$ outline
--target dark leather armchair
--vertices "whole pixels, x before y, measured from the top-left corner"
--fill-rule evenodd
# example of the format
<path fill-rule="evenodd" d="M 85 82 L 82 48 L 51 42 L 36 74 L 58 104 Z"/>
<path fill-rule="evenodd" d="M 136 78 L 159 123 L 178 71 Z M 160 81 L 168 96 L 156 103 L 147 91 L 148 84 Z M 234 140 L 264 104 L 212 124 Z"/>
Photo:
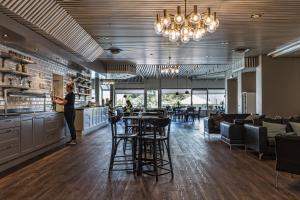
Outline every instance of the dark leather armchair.
<path fill-rule="evenodd" d="M 280 137 L 275 137 L 276 149 L 276 179 L 275 183 L 276 189 L 278 186 L 278 181 L 279 171 L 294 174 L 300 175 L 300 136 L 278 136 Z"/>
<path fill-rule="evenodd" d="M 221 139 L 222 141 L 230 146 L 230 151 L 233 145 L 234 146 L 244 145 L 244 138 L 243 131 L 244 133 L 244 128 L 243 124 L 236 124 L 224 121 L 222 123 L 221 121 L 220 127 Z"/>
<path fill-rule="evenodd" d="M 228 122 L 227 125 L 231 124 L 232 125 L 233 125 L 235 120 L 238 119 L 245 119 L 250 114 L 220 114 L 221 118 L 216 122 L 214 114 L 209 117 L 204 119 L 204 132 L 207 133 L 220 133 L 221 129 L 221 124 L 224 122 Z M 224 128 L 223 130 L 225 130 Z"/>
<path fill-rule="evenodd" d="M 274 145 L 269 145 L 268 141 L 267 132 L 267 128 L 265 127 L 260 126 L 256 126 L 249 124 L 244 124 L 244 130 L 245 130 L 244 134 L 245 150 L 247 150 L 247 148 L 251 149 L 259 153 L 259 159 L 261 160 L 263 155 L 265 154 L 274 152 Z"/>
<path fill-rule="evenodd" d="M 229 145 L 231 151 L 232 146 L 243 146 L 244 144 L 244 128 L 243 124 L 246 123 L 250 123 L 253 121 L 245 120 L 245 118 L 250 115 L 248 114 L 226 114 L 228 115 L 224 115 L 224 121 L 221 122 L 220 125 L 221 140 L 225 143 Z"/>
<path fill-rule="evenodd" d="M 259 126 L 255 125 L 246 124 L 244 125 L 245 131 L 244 135 L 245 141 L 245 150 L 249 149 L 253 150 L 259 154 L 259 159 L 261 160 L 263 156 L 263 155 L 270 154 L 275 154 L 275 138 L 268 138 L 268 131 L 266 127 L 260 126 L 263 124 L 259 124 Z M 289 120 L 283 119 L 276 119 L 266 118 L 261 121 L 263 121 L 273 123 L 283 124 L 287 124 L 286 131 L 288 133 L 293 131 L 292 129 L 288 124 Z"/>

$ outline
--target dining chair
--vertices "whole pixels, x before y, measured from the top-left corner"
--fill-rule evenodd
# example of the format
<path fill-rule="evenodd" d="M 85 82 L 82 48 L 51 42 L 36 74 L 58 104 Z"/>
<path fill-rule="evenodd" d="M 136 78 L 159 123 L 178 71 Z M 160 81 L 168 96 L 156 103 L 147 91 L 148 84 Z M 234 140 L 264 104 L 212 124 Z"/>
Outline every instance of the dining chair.
<path fill-rule="evenodd" d="M 156 181 L 158 181 L 158 176 L 160 176 L 171 173 L 172 180 L 173 178 L 173 169 L 170 150 L 170 137 L 171 119 L 167 118 L 155 118 L 157 119 L 152 119 L 147 122 L 152 126 L 152 134 L 147 133 L 142 135 L 142 143 L 146 142 L 149 145 L 151 145 L 150 158 L 144 156 L 143 166 L 153 168 L 153 170 L 144 170 L 143 168 L 143 173 L 156 177 Z M 163 153 L 162 148 L 166 150 L 167 154 L 165 157 Z"/>
<path fill-rule="evenodd" d="M 118 133 L 118 122 L 122 119 L 118 116 L 114 116 L 110 118 L 111 127 L 112 143 L 111 154 L 109 168 L 109 173 L 111 173 L 111 171 L 131 171 L 132 169 L 133 173 L 136 169 L 136 143 L 137 135 L 135 134 Z M 124 152 L 124 146 L 123 149 L 123 155 L 117 155 L 118 151 L 118 147 L 121 141 L 122 142 L 126 142 L 128 141 L 132 142 L 131 143 L 131 154 L 124 154 L 127 152 Z M 124 166 L 132 165 L 132 168 L 115 168 L 117 169 L 112 168 L 116 165 L 126 165 Z"/>

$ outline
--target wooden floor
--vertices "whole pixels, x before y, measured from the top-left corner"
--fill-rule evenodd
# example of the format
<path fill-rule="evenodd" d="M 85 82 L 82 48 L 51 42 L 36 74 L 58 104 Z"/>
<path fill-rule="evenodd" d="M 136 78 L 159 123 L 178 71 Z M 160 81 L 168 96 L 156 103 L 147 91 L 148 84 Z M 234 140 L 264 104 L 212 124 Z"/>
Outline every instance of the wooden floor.
<path fill-rule="evenodd" d="M 68 146 L 38 160 L 0 179 L 0 200 L 30 200 L 35 199 L 42 200 L 47 199 L 56 200 L 78 200 L 93 199 L 97 200 L 120 199 L 184 199 L 191 200 L 196 199 L 219 200 L 223 199 L 236 200 L 269 200 L 300 199 L 300 178 L 296 176 L 292 177 L 286 174 L 281 175 L 279 181 L 279 190 L 274 189 L 275 165 L 274 160 L 267 160 L 259 161 L 254 153 L 246 153 L 241 149 L 234 149 L 230 151 L 228 147 L 220 142 L 220 138 L 217 134 L 209 139 L 203 136 L 203 127 L 202 123 L 180 125 L 173 123 L 171 143 L 175 177 L 171 182 L 170 176 L 160 177 L 157 184 L 155 178 L 144 175 L 143 177 L 136 177 L 132 174 L 124 172 L 114 172 L 109 180 L 108 175 L 108 166 L 111 145 L 109 128 L 104 129 L 87 136 L 77 146 Z"/>

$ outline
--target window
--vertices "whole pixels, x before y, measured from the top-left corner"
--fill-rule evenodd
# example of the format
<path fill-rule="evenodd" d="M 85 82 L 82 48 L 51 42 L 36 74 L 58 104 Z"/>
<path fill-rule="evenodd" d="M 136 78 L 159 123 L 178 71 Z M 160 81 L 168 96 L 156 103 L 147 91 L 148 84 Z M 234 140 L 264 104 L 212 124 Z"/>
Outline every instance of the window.
<path fill-rule="evenodd" d="M 130 100 L 130 101 L 134 107 L 143 107 L 144 105 L 144 90 L 133 90 L 130 89 L 126 90 L 115 90 L 115 105 L 118 106 L 125 106 L 126 102 L 126 100 Z M 126 98 L 124 98 L 124 95 L 126 95 Z"/>
<path fill-rule="evenodd" d="M 147 90 L 147 108 L 158 108 L 158 90 Z"/>
<path fill-rule="evenodd" d="M 225 90 L 223 89 L 209 89 L 208 92 L 208 110 L 224 110 L 225 108 Z"/>
<path fill-rule="evenodd" d="M 193 90 L 192 100 L 193 102 L 193 106 L 197 107 L 201 107 L 202 110 L 206 110 L 207 108 L 207 91 L 206 89 L 204 90 Z"/>
<path fill-rule="evenodd" d="M 110 86 L 108 85 L 102 85 L 100 86 L 102 93 L 102 97 L 101 97 L 105 104 L 106 103 L 110 100 Z"/>
<path fill-rule="evenodd" d="M 190 89 L 162 89 L 162 96 L 161 94 L 162 102 L 162 107 L 171 106 L 186 106 L 191 105 L 191 91 Z M 189 92 L 189 94 L 185 94 L 185 91 L 188 90 Z M 177 92 L 180 94 L 176 95 L 176 93 Z"/>

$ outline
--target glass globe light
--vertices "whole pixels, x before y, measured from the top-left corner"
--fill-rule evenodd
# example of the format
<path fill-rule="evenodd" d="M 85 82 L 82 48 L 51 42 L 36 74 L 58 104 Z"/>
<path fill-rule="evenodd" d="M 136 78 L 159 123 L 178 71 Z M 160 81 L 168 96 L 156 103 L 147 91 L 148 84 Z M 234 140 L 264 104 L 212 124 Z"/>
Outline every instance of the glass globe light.
<path fill-rule="evenodd" d="M 216 27 L 217 29 L 219 26 L 219 21 L 216 16 L 216 12 L 214 12 L 213 19 L 213 20 L 211 24 L 212 25 Z"/>
<path fill-rule="evenodd" d="M 176 73 L 180 73 L 179 72 L 178 66 L 175 70 Z"/>
<path fill-rule="evenodd" d="M 188 43 L 190 41 L 190 37 L 187 35 L 182 35 L 181 38 L 181 42 L 184 43 Z"/>
<path fill-rule="evenodd" d="M 177 6 L 177 13 L 174 17 L 174 22 L 179 25 L 182 25 L 184 23 L 185 19 L 184 15 L 181 14 L 181 7 L 179 6 Z"/>
<path fill-rule="evenodd" d="M 164 38 L 165 37 L 169 37 L 170 30 L 168 29 L 170 28 L 164 28 L 163 33 Z"/>
<path fill-rule="evenodd" d="M 171 19 L 167 13 L 167 11 L 168 10 L 164 9 L 164 17 L 162 19 L 162 23 L 164 26 L 165 27 L 169 27 L 171 23 Z"/>
<path fill-rule="evenodd" d="M 205 25 L 209 26 L 213 21 L 213 16 L 211 14 L 210 8 L 207 9 L 207 14 L 205 15 L 204 20 Z"/>
<path fill-rule="evenodd" d="M 176 30 L 176 34 L 179 38 L 180 36 L 180 31 Z"/>
<path fill-rule="evenodd" d="M 202 23 L 201 21 L 197 28 L 194 32 L 193 36 L 193 40 L 198 41 L 203 37 L 206 31 L 205 30 L 203 25 L 203 21 Z"/>
<path fill-rule="evenodd" d="M 185 24 L 184 25 L 181 29 L 181 36 L 185 35 L 188 36 L 190 31 L 190 26 L 189 28 L 188 22 L 189 21 L 185 20 Z"/>
<path fill-rule="evenodd" d="M 156 34 L 161 35 L 163 32 L 163 25 L 161 24 L 159 15 L 157 14 L 156 20 L 154 24 L 154 27 Z"/>
<path fill-rule="evenodd" d="M 174 42 L 176 42 L 178 40 L 179 36 L 177 34 L 177 30 L 175 29 L 175 25 L 173 22 L 171 25 L 171 29 L 169 33 L 169 41 Z"/>
<path fill-rule="evenodd" d="M 198 12 L 197 10 L 197 6 L 195 4 L 194 6 L 194 10 L 190 17 L 190 22 L 195 25 L 195 24 L 199 23 L 200 19 L 201 21 L 201 16 Z"/>
<path fill-rule="evenodd" d="M 216 26 L 212 24 L 211 25 L 207 27 L 207 31 L 211 33 L 215 32 L 216 30 Z"/>
<path fill-rule="evenodd" d="M 190 28 L 189 33 L 190 34 L 188 34 L 190 38 L 192 38 L 194 33 L 193 29 Z"/>
<path fill-rule="evenodd" d="M 172 42 L 177 42 L 177 41 L 179 37 L 177 34 L 177 31 L 173 29 L 172 29 L 169 34 L 169 40 Z"/>

